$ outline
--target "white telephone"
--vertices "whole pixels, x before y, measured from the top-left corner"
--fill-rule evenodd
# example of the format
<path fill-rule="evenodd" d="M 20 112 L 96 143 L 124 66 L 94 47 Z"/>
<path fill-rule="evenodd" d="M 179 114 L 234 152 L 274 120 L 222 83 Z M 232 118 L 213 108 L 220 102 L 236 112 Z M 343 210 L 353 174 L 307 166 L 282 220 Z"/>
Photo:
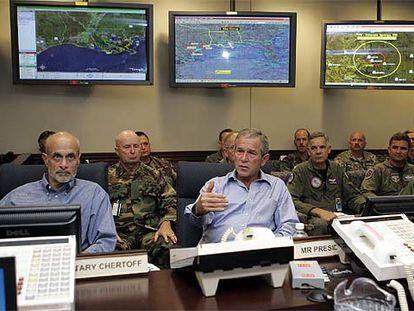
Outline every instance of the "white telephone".
<path fill-rule="evenodd" d="M 414 265 L 414 225 L 404 214 L 399 215 L 378 216 L 364 217 L 359 217 L 354 220 L 345 220 L 335 219 L 332 226 L 345 242 L 366 266 L 378 281 L 388 280 L 393 279 L 406 278 L 411 296 L 414 298 L 414 281 L 412 269 Z M 400 303 L 401 310 L 408 310 L 408 307 L 403 286 L 396 281 L 392 280 L 389 285 L 397 290 Z"/>
<path fill-rule="evenodd" d="M 380 263 L 386 264 L 390 264 L 394 263 L 396 256 L 397 258 L 397 253 L 394 247 L 390 243 L 390 242 L 383 237 L 380 233 L 367 223 L 360 220 L 351 222 L 351 228 L 357 237 L 366 237 L 370 243 L 374 246 L 374 255 Z"/>
<path fill-rule="evenodd" d="M 237 234 L 234 230 L 232 226 L 230 228 L 226 230 L 224 234 L 222 235 L 221 242 L 226 242 L 230 240 L 239 241 L 259 240 L 265 241 L 267 240 L 274 239 L 275 237 L 273 233 L 269 228 L 263 227 L 247 227 L 239 232 Z M 233 238 L 230 237 L 233 236 Z"/>

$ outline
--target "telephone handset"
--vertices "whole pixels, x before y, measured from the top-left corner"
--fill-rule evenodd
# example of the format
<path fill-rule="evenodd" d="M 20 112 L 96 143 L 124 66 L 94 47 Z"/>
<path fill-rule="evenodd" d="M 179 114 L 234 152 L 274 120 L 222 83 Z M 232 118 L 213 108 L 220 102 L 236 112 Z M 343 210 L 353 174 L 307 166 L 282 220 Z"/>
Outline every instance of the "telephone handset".
<path fill-rule="evenodd" d="M 397 255 L 394 247 L 377 231 L 371 226 L 367 223 L 362 221 L 354 221 L 350 223 L 354 234 L 358 236 L 362 236 L 367 238 L 371 243 L 374 247 L 374 256 L 379 262 L 384 264 L 393 263 Z"/>
<path fill-rule="evenodd" d="M 275 237 L 273 233 L 269 228 L 263 227 L 247 227 L 239 232 L 237 234 L 234 230 L 232 226 L 230 228 L 226 230 L 224 234 L 222 235 L 221 242 L 225 242 L 234 240 L 235 241 L 239 241 L 260 240 L 264 241 L 272 239 L 276 238 Z"/>

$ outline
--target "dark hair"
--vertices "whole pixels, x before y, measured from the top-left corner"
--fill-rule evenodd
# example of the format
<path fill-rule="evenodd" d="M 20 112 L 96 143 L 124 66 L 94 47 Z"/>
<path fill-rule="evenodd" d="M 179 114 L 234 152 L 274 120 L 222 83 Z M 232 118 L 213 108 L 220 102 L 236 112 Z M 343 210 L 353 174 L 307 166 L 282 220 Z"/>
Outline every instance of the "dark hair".
<path fill-rule="evenodd" d="M 308 129 L 304 128 L 299 128 L 295 131 L 294 135 L 294 139 L 296 139 L 296 134 L 300 131 L 306 131 L 308 139 L 309 140 L 311 134 L 310 133 Z"/>
<path fill-rule="evenodd" d="M 148 135 L 144 132 L 140 131 L 137 131 L 135 132 L 137 136 L 145 136 L 149 141 L 149 139 Z"/>
<path fill-rule="evenodd" d="M 406 141 L 408 144 L 408 148 L 411 148 L 411 141 L 408 135 L 402 132 L 398 132 L 393 135 L 392 136 L 389 141 L 389 146 L 391 146 L 392 141 Z"/>
<path fill-rule="evenodd" d="M 230 128 L 226 128 L 224 129 L 220 132 L 218 137 L 219 139 L 220 142 L 222 138 L 222 136 L 224 133 L 229 133 L 233 132 L 233 129 Z"/>
<path fill-rule="evenodd" d="M 403 134 L 409 135 L 407 134 L 414 133 L 414 130 L 407 130 L 403 132 L 405 133 Z"/>
<path fill-rule="evenodd" d="M 56 132 L 49 130 L 44 130 L 39 136 L 37 142 L 38 142 L 39 150 L 41 153 L 45 153 L 46 152 L 44 143 L 48 137 L 56 133 Z"/>

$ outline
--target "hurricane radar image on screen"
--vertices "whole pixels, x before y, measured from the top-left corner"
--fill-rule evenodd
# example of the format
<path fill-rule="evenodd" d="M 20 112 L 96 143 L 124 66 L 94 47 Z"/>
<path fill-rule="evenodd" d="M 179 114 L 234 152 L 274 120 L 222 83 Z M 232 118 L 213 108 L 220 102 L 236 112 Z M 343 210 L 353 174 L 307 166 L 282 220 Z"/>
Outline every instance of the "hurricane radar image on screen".
<path fill-rule="evenodd" d="M 282 84 L 290 82 L 290 43 L 291 19 L 287 17 L 265 16 L 175 16 L 175 83 L 236 83 L 240 84 L 247 83 Z"/>
<path fill-rule="evenodd" d="M 407 88 L 414 88 L 414 24 L 376 24 L 338 23 L 338 24 L 325 24 L 325 87 L 335 86 L 342 87 L 350 87 Z"/>
<path fill-rule="evenodd" d="M 82 7 L 55 5 L 34 6 L 30 5 L 22 5 L 17 8 L 19 39 L 20 79 L 66 80 L 132 80 L 141 81 L 146 80 L 148 67 L 146 39 L 148 23 L 146 9 L 118 7 Z"/>

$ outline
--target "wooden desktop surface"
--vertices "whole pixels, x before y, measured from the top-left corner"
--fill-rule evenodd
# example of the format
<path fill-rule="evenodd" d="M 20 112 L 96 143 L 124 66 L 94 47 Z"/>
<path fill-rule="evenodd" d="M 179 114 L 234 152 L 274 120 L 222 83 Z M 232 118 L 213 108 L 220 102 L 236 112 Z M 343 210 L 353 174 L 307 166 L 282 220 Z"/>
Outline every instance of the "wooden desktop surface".
<path fill-rule="evenodd" d="M 189 272 L 178 272 L 170 270 L 162 270 L 139 276 L 128 276 L 120 278 L 113 278 L 76 281 L 76 310 L 107 310 L 156 309 L 181 310 L 206 309 L 210 310 L 247 309 L 276 309 L 311 310 L 334 309 L 331 303 L 320 304 L 313 303 L 305 299 L 310 290 L 292 290 L 290 284 L 290 277 L 286 278 L 282 288 L 272 288 L 263 278 L 258 277 L 220 281 L 216 295 L 212 297 L 204 297 L 193 273 Z"/>

